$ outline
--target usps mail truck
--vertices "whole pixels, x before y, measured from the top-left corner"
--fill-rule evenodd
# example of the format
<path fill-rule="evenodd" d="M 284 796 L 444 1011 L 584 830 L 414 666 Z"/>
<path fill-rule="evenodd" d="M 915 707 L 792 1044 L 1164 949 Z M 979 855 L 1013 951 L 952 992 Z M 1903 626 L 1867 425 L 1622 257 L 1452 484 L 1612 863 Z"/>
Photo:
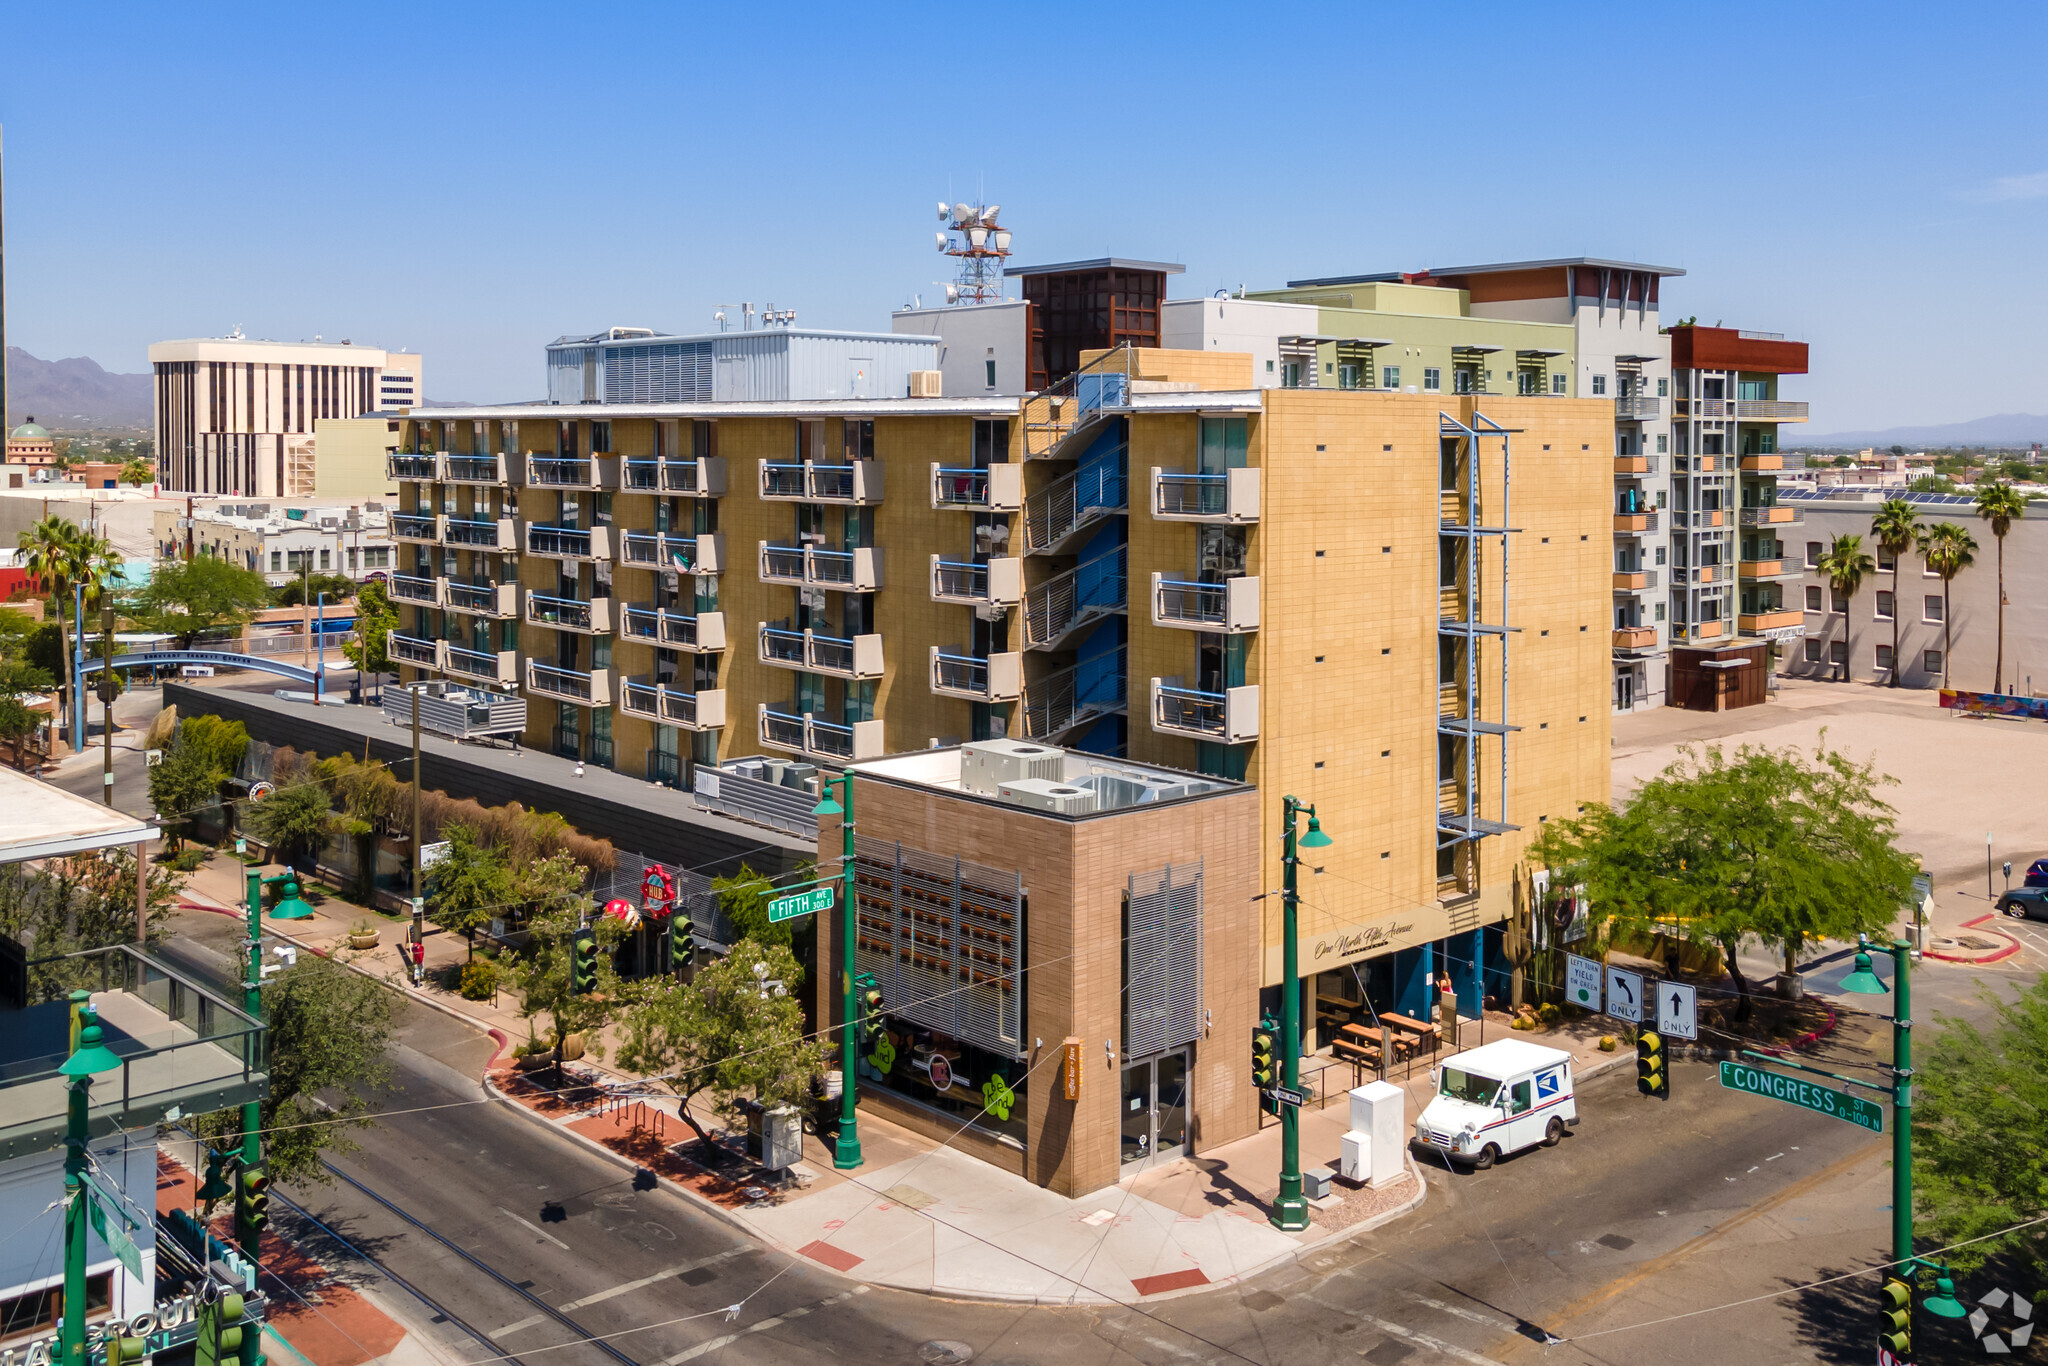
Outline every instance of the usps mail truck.
<path fill-rule="evenodd" d="M 1443 1154 L 1447 1160 L 1480 1169 L 1490 1168 L 1499 1157 L 1538 1144 L 1554 1146 L 1577 1121 L 1570 1053 L 1511 1038 L 1447 1057 L 1435 1071 L 1436 1092 L 1416 1122 L 1416 1141 Z"/>

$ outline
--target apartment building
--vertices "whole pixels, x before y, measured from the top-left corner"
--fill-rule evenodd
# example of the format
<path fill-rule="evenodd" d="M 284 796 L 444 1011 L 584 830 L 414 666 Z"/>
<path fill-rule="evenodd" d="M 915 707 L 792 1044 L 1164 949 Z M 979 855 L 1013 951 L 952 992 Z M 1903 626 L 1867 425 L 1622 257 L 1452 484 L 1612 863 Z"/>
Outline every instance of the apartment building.
<path fill-rule="evenodd" d="M 155 555 L 161 559 L 180 558 L 192 553 L 214 555 L 260 573 L 273 588 L 299 578 L 301 573 L 341 575 L 360 582 L 387 578 L 394 566 L 389 514 L 381 505 L 299 506 L 258 502 L 203 505 L 158 507 L 154 514 Z"/>
<path fill-rule="evenodd" d="M 404 547 L 392 594 L 409 606 L 391 648 L 411 677 L 442 676 L 524 690 L 531 703 L 528 744 L 687 788 L 695 766 L 762 752 L 835 767 L 957 743 L 1010 737 L 1253 785 L 1260 799 L 1261 886 L 1278 887 L 1281 797 L 1314 801 L 1338 845 L 1311 879 L 1302 953 L 1332 998 L 1423 1010 L 1435 968 L 1449 968 L 1469 1009 L 1507 989 L 1500 930 L 1516 903 L 1521 851 L 1541 823 L 1606 794 L 1613 405 L 1569 396 L 1395 389 L 1259 387 L 1251 353 L 1127 347 L 1081 355 L 1082 369 L 1036 394 L 534 404 L 413 414 L 391 463 L 402 490 L 392 535 Z M 1270 992 L 1280 977 L 1279 907 L 1262 902 L 1258 986 Z"/>
<path fill-rule="evenodd" d="M 385 407 L 385 374 L 416 402 L 421 381 L 421 356 L 343 342 L 283 343 L 241 337 L 229 337 L 159 342 L 148 348 L 154 379 L 155 445 L 159 486 L 167 493 L 254 498 L 320 495 L 374 497 L 381 489 L 321 486 L 317 475 L 315 431 L 321 420 L 359 418 Z"/>

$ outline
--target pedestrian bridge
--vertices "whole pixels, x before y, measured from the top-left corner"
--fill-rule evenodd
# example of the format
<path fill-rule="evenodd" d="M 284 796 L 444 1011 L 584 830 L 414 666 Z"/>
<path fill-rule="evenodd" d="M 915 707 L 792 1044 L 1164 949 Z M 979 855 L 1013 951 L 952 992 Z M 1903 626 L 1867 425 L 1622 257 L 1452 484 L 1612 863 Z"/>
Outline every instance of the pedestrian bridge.
<path fill-rule="evenodd" d="M 94 657 L 80 661 L 79 671 L 81 675 L 98 671 L 108 662 L 116 670 L 198 665 L 263 671 L 312 686 L 318 679 L 316 671 L 269 658 L 224 651 L 194 650 L 153 650 L 115 655 L 110 662 Z"/>

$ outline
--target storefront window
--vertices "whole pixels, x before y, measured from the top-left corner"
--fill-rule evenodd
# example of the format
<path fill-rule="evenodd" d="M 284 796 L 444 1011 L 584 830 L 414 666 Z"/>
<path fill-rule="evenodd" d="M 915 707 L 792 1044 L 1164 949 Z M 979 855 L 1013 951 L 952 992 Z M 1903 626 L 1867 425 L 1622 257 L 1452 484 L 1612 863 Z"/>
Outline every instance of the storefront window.
<path fill-rule="evenodd" d="M 862 1081 L 942 1111 L 977 1128 L 998 1133 L 1022 1142 L 1025 1136 L 1026 1063 L 996 1055 L 894 1017 L 887 1017 L 881 1040 L 862 1058 Z"/>

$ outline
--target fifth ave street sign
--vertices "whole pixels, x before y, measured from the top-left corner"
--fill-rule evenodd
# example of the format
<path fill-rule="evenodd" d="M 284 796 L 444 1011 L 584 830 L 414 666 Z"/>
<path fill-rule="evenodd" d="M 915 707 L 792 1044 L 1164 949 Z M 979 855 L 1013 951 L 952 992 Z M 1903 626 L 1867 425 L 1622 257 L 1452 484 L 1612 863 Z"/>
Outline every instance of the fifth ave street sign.
<path fill-rule="evenodd" d="M 1863 1127 L 1875 1133 L 1883 1132 L 1883 1110 L 1878 1103 L 1849 1093 L 1820 1086 L 1786 1075 L 1731 1061 L 1722 1061 L 1720 1065 L 1720 1082 L 1723 1087 L 1776 1099 Z"/>
<path fill-rule="evenodd" d="M 804 915 L 829 910 L 835 905 L 834 888 L 828 884 L 787 896 L 771 899 L 768 904 L 769 921 L 774 923 Z"/>

